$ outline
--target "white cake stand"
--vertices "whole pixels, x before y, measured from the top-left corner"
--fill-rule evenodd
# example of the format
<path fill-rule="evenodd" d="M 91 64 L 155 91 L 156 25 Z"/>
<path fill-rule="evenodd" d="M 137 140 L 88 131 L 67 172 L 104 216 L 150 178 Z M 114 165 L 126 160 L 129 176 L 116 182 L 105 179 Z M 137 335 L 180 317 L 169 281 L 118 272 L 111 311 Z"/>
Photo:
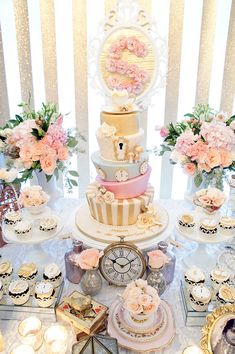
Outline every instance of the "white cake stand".
<path fill-rule="evenodd" d="M 51 262 L 51 256 L 44 251 L 42 247 L 43 243 L 53 238 L 61 232 L 63 225 L 61 217 L 57 214 L 52 211 L 48 208 L 46 214 L 44 213 L 36 215 L 30 215 L 27 211 L 23 210 L 23 220 L 32 222 L 32 229 L 30 233 L 27 237 L 20 238 L 15 234 L 13 226 L 2 223 L 2 230 L 3 238 L 6 243 L 20 244 L 30 246 L 24 258 L 25 262 L 38 262 L 42 266 L 43 266 Z M 46 232 L 39 230 L 39 219 L 45 216 L 45 215 L 56 218 L 57 220 L 57 227 L 54 231 Z"/>
<path fill-rule="evenodd" d="M 155 203 L 162 225 L 163 226 L 155 226 L 149 229 L 138 229 L 136 225 L 126 226 L 115 226 L 102 224 L 98 222 L 91 216 L 89 206 L 85 203 L 76 210 L 73 216 L 73 231 L 74 237 L 82 241 L 86 245 L 90 247 L 95 247 L 99 249 L 103 249 L 112 243 L 120 241 L 120 236 L 124 236 L 126 242 L 132 242 L 142 250 L 149 250 L 158 242 L 168 239 L 170 235 L 169 219 L 167 211 L 161 206 Z"/>
<path fill-rule="evenodd" d="M 210 269 L 216 266 L 216 257 L 208 252 L 207 246 L 215 244 L 224 243 L 232 239 L 235 235 L 227 236 L 222 235 L 218 232 L 214 235 L 207 236 L 201 235 L 198 229 L 198 227 L 196 224 L 193 231 L 189 233 L 190 232 L 185 232 L 180 229 L 179 230 L 178 221 L 176 221 L 175 228 L 176 233 L 191 241 L 193 241 L 198 244 L 196 249 L 183 258 L 183 261 L 186 267 L 191 267 L 193 264 L 203 269 Z"/>

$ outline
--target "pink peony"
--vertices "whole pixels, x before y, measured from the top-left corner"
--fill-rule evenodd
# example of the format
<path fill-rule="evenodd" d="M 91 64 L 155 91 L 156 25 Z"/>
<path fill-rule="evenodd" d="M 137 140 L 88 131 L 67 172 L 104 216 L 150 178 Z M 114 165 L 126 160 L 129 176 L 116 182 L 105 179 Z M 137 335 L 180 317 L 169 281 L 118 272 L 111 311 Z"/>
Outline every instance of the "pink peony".
<path fill-rule="evenodd" d="M 160 135 L 163 139 L 164 138 L 167 136 L 168 136 L 169 132 L 167 128 L 163 127 L 160 129 Z"/>
<path fill-rule="evenodd" d="M 56 156 L 53 154 L 49 153 L 44 155 L 40 158 L 41 167 L 44 173 L 48 175 L 52 175 L 53 174 L 56 167 Z"/>
<path fill-rule="evenodd" d="M 160 250 L 157 250 L 149 252 L 147 254 L 149 258 L 149 266 L 153 268 L 162 268 L 168 261 L 168 257 Z"/>
<path fill-rule="evenodd" d="M 57 155 L 59 160 L 63 160 L 63 161 L 68 159 L 69 155 L 68 148 L 65 146 L 64 146 L 60 148 L 59 147 Z"/>
<path fill-rule="evenodd" d="M 184 172 L 188 175 L 192 176 L 194 175 L 196 171 L 196 167 L 194 163 L 186 163 L 184 166 Z"/>
<path fill-rule="evenodd" d="M 88 270 L 93 269 L 98 267 L 99 263 L 99 259 L 101 255 L 97 249 L 93 248 L 89 249 L 87 249 L 81 252 L 79 257 L 78 259 L 78 263 L 81 268 L 85 270 Z"/>
<path fill-rule="evenodd" d="M 45 153 L 46 149 L 46 147 L 43 141 L 41 140 L 39 141 L 38 141 L 33 144 L 32 145 L 32 159 L 33 161 L 37 161 L 41 159 L 39 158 Z"/>

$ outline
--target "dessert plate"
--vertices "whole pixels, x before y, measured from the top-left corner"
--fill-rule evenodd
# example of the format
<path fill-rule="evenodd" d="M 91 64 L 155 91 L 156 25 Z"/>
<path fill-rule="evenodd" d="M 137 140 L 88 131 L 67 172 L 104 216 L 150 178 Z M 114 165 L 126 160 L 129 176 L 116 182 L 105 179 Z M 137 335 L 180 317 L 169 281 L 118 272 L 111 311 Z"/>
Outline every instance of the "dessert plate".
<path fill-rule="evenodd" d="M 127 331 L 127 329 L 124 333 L 122 323 L 118 319 L 117 314 L 121 303 L 117 300 L 110 308 L 110 314 L 108 320 L 108 331 L 109 335 L 117 339 L 120 346 L 127 349 L 132 350 L 139 353 L 153 350 L 157 351 L 165 348 L 170 345 L 174 338 L 175 334 L 175 326 L 172 311 L 169 305 L 164 301 L 161 302 L 161 306 L 164 316 L 163 314 L 164 319 L 163 320 L 164 326 L 160 327 L 156 333 L 146 333 L 142 335 L 138 334 L 134 335 Z"/>
<path fill-rule="evenodd" d="M 75 218 L 75 224 L 73 229 L 75 236 L 83 241 L 87 245 L 93 247 L 97 247 L 101 249 L 105 248 L 109 243 L 120 241 L 120 236 L 125 237 L 125 241 L 134 242 L 140 249 L 147 249 L 153 246 L 153 238 L 157 243 L 166 239 L 170 236 L 170 231 L 168 227 L 169 219 L 167 211 L 161 206 L 155 203 L 162 225 L 163 226 L 156 226 L 146 229 L 139 229 L 136 225 L 124 226 L 115 226 L 102 224 L 97 221 L 91 216 L 88 204 L 83 204 L 75 213 L 74 220 Z"/>
<path fill-rule="evenodd" d="M 55 218 L 57 221 L 57 225 L 56 229 L 48 232 L 42 231 L 39 228 L 39 221 L 38 217 L 33 219 L 29 213 L 23 212 L 23 216 L 22 220 L 25 221 L 29 222 L 32 224 L 32 228 L 28 236 L 24 235 L 23 237 L 19 237 L 15 232 L 13 226 L 4 224 L 3 222 L 2 226 L 3 236 L 7 243 L 33 244 L 39 244 L 43 242 L 53 238 L 54 237 L 61 231 L 63 227 L 63 223 L 61 217 L 57 214 L 53 212 L 42 215 L 40 216 L 42 217 L 46 216 Z"/>

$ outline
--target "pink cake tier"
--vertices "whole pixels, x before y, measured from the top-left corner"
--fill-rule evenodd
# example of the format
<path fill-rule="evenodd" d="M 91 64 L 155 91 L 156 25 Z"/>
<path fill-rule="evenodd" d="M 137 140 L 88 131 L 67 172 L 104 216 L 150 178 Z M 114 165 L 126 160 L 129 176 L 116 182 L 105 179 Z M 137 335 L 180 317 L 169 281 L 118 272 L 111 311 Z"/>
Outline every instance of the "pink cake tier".
<path fill-rule="evenodd" d="M 146 190 L 151 172 L 151 168 L 150 165 L 146 173 L 142 175 L 124 182 L 110 182 L 102 180 L 99 176 L 96 177 L 96 181 L 101 185 L 106 188 L 106 190 L 111 192 L 114 193 L 116 199 L 124 199 L 135 198 L 143 194 Z"/>
<path fill-rule="evenodd" d="M 92 217 L 99 222 L 107 225 L 120 226 L 124 226 L 131 225 L 135 224 L 139 216 L 142 211 L 142 208 L 152 202 L 154 195 L 154 188 L 149 184 L 146 189 L 144 193 L 140 196 L 136 198 L 124 199 L 120 200 L 116 199 L 111 203 L 101 202 L 96 198 L 97 192 L 97 183 L 92 183 L 87 187 L 86 195 L 90 211 Z"/>

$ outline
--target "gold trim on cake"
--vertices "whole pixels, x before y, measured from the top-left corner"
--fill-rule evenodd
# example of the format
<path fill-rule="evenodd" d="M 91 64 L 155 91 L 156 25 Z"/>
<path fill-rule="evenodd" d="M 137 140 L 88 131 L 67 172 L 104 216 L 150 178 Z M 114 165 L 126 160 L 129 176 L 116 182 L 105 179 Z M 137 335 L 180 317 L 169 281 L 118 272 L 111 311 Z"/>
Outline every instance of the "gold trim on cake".
<path fill-rule="evenodd" d="M 101 124 L 105 123 L 116 128 L 116 132 L 115 135 L 118 136 L 124 136 L 131 135 L 135 134 L 139 132 L 139 116 L 138 112 L 127 112 L 123 113 L 115 112 L 101 112 L 100 116 L 101 118 Z"/>

